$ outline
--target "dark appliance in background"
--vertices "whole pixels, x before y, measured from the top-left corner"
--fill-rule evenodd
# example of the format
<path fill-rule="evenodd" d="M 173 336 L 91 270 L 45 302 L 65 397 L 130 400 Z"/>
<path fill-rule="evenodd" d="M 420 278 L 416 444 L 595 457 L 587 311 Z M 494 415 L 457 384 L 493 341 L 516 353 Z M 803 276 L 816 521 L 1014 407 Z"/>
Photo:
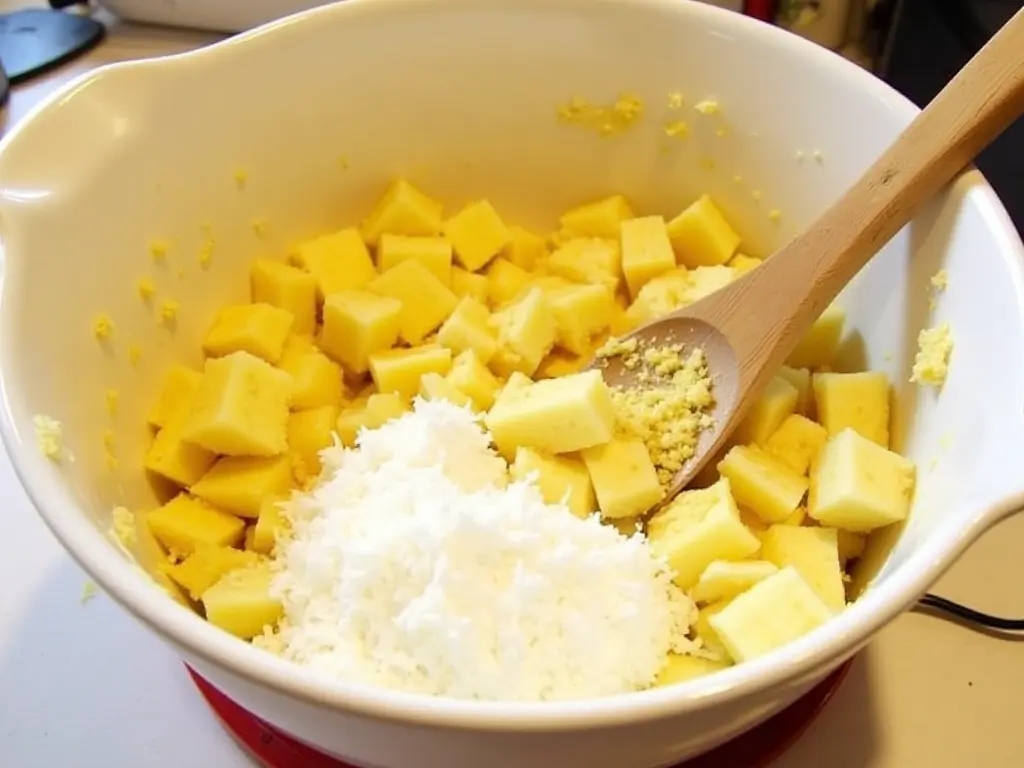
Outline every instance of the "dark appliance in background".
<path fill-rule="evenodd" d="M 923 108 L 956 73 L 1024 3 L 1019 0 L 884 0 L 874 8 L 874 18 L 868 20 L 868 31 L 886 29 L 876 70 L 879 77 Z M 977 164 L 1002 200 L 1020 233 L 1024 233 L 1024 118 L 1017 122 L 980 155 Z"/>

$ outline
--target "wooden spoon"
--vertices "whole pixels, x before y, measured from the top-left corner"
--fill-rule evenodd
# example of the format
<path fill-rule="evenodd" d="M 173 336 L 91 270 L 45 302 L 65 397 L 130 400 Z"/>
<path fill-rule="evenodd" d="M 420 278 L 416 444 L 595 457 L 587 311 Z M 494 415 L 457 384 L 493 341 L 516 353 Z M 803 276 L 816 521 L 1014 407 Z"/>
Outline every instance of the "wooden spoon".
<path fill-rule="evenodd" d="M 686 349 L 697 347 L 705 351 L 714 385 L 714 426 L 703 432 L 695 454 L 674 477 L 664 500 L 674 497 L 717 452 L 810 326 L 855 275 L 927 202 L 969 165 L 975 156 L 1024 112 L 1024 13 L 1022 9 L 985 45 L 918 116 L 869 170 L 831 207 L 803 233 L 756 268 L 710 296 L 631 332 L 642 346 L 681 342 Z M 644 388 L 635 371 L 627 369 L 618 356 L 600 362 L 609 385 Z"/>

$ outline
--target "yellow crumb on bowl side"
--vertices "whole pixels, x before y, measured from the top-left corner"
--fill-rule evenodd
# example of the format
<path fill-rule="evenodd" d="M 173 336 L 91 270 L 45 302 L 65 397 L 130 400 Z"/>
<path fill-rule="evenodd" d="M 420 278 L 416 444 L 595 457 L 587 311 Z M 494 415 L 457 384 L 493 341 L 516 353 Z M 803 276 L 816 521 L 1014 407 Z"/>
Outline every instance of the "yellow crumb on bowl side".
<path fill-rule="evenodd" d="M 142 351 L 140 346 L 136 344 L 131 344 L 128 348 L 128 357 L 129 361 L 133 366 L 137 365 L 141 357 Z"/>
<path fill-rule="evenodd" d="M 149 249 L 151 258 L 156 262 L 161 262 L 165 260 L 170 249 L 170 244 L 167 240 L 157 239 L 150 242 Z"/>
<path fill-rule="evenodd" d="M 180 308 L 180 302 L 168 299 L 162 302 L 160 310 L 160 319 L 163 324 L 170 324 L 176 319 Z"/>
<path fill-rule="evenodd" d="M 557 114 L 559 121 L 565 124 L 579 126 L 594 130 L 601 136 L 609 137 L 623 133 L 640 120 L 644 111 L 643 101 L 637 96 L 630 94 L 621 94 L 615 102 L 609 105 L 592 104 L 582 97 L 576 96 L 566 103 L 557 107 Z"/>
<path fill-rule="evenodd" d="M 110 416 L 116 415 L 119 403 L 119 391 L 115 389 L 108 389 L 105 395 L 105 406 L 107 411 Z"/>
<path fill-rule="evenodd" d="M 40 414 L 35 416 L 33 420 L 36 441 L 41 453 L 48 458 L 54 461 L 59 461 L 63 450 L 63 439 L 61 423 L 51 417 Z"/>
<path fill-rule="evenodd" d="M 138 294 L 143 301 L 147 301 L 156 293 L 156 287 L 152 279 L 147 277 L 139 280 L 137 287 Z"/>
<path fill-rule="evenodd" d="M 944 291 L 948 286 L 948 275 L 945 269 L 941 269 L 935 273 L 930 280 L 930 285 L 937 291 Z"/>
<path fill-rule="evenodd" d="M 248 173 L 246 170 L 239 168 L 234 171 L 233 178 L 238 189 L 241 190 L 246 186 L 248 179 Z"/>
<path fill-rule="evenodd" d="M 714 115 L 720 113 L 720 106 L 718 102 L 714 100 L 704 100 L 697 103 L 694 108 L 700 113 L 706 115 Z"/>
<path fill-rule="evenodd" d="M 916 355 L 910 381 L 922 385 L 938 387 L 944 383 L 948 373 L 948 366 L 953 347 L 953 341 L 948 323 L 944 323 L 934 327 L 922 330 L 918 338 L 918 351 Z"/>
<path fill-rule="evenodd" d="M 93 328 L 93 334 L 99 340 L 109 339 L 113 334 L 115 329 L 115 325 L 112 319 L 107 314 L 101 314 L 94 319 Z"/>

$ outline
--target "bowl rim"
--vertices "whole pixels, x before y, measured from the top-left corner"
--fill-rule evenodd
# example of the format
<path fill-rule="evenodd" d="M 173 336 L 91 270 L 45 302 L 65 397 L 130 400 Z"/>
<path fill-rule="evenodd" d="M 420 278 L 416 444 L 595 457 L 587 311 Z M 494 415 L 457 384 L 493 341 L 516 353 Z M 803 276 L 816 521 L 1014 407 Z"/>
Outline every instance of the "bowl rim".
<path fill-rule="evenodd" d="M 687 683 L 596 699 L 537 703 L 483 702 L 434 697 L 327 678 L 228 635 L 168 597 L 153 599 L 159 587 L 138 577 L 137 569 L 106 542 L 62 485 L 52 481 L 53 467 L 38 452 L 33 435 L 21 435 L 17 424 L 27 422 L 12 411 L 10 394 L 17 385 L 10 372 L 18 368 L 10 358 L 9 323 L 0 323 L 0 430 L 15 472 L 42 519 L 72 557 L 123 607 L 185 655 L 263 689 L 311 705 L 386 721 L 472 730 L 549 732 L 606 727 L 655 720 L 720 705 L 773 688 L 807 684 L 854 654 L 884 625 L 911 606 L 977 536 L 997 519 L 1024 503 L 1024 496 L 983 509 L 970 520 L 949 519 L 897 571 L 824 626 L 766 656 Z M 61 101 L 83 85 L 123 73 L 216 63 L 243 47 L 270 44 L 281 32 L 318 24 L 330 16 L 401 13 L 402 8 L 424 0 L 349 0 L 301 12 L 195 51 L 107 65 L 79 76 L 36 106 L 0 142 L 0 155 L 40 114 L 58 109 Z M 870 94 L 907 124 L 918 111 L 911 102 L 871 74 L 833 52 L 756 19 L 702 3 L 671 0 L 587 0 L 588 9 L 627 2 L 641 8 L 675 14 L 694 24 L 734 30 L 741 35 L 760 35 L 775 45 L 797 50 L 810 66 L 827 68 L 834 77 Z M 979 209 L 1006 256 L 1020 307 L 1024 305 L 1024 248 L 1002 204 L 978 171 L 970 171 L 957 183 L 967 185 L 966 203 Z M 518 0 L 517 6 L 543 13 L 575 5 L 578 0 Z M 0 318 L 9 307 L 10 270 L 4 269 Z M 479 6 L 479 0 L 430 0 L 436 5 L 451 8 Z"/>

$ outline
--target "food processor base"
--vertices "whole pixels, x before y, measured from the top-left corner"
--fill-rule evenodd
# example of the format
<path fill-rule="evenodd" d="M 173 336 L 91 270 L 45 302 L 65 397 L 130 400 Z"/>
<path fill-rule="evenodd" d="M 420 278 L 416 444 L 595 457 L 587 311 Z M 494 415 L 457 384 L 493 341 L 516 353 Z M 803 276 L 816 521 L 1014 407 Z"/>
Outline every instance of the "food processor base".
<path fill-rule="evenodd" d="M 719 768 L 723 766 L 744 766 L 748 768 L 765 768 L 779 757 L 801 737 L 828 702 L 845 677 L 852 662 L 847 662 L 797 702 L 755 728 L 710 752 L 680 764 L 677 768 Z M 325 755 L 280 733 L 235 703 L 188 667 L 193 681 L 225 729 L 258 763 L 268 768 L 352 768 L 336 759 Z"/>

